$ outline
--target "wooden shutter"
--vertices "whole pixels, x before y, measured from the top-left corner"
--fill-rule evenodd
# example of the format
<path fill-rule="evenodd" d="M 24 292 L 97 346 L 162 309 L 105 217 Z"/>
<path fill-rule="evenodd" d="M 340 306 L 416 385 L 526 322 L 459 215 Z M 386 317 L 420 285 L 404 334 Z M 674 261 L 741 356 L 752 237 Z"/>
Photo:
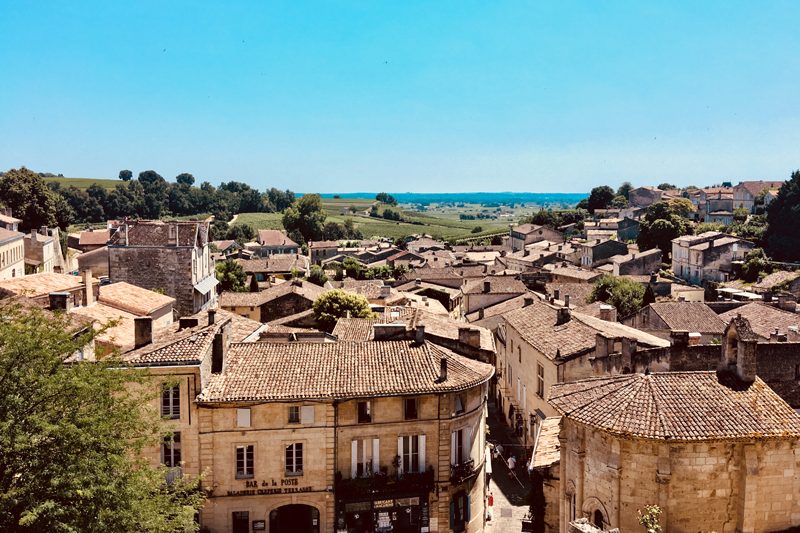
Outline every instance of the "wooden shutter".
<path fill-rule="evenodd" d="M 378 473 L 380 470 L 379 452 L 380 444 L 380 438 L 372 438 L 372 468 L 373 474 Z"/>
<path fill-rule="evenodd" d="M 403 455 L 404 453 L 403 438 L 401 435 L 397 440 L 398 443 L 397 452 L 399 456 L 399 471 L 403 473 Z"/>
<path fill-rule="evenodd" d="M 451 464 L 454 465 L 456 464 L 456 457 L 458 433 L 455 431 L 451 433 Z"/>
<path fill-rule="evenodd" d="M 301 406 L 300 409 L 300 420 L 301 424 L 314 424 L 314 406 Z"/>
<path fill-rule="evenodd" d="M 423 434 L 419 436 L 419 471 L 422 472 L 426 471 L 426 462 L 425 464 L 426 456 L 426 436 Z"/>
<path fill-rule="evenodd" d="M 358 440 L 351 440 L 351 479 L 357 478 L 358 447 Z"/>

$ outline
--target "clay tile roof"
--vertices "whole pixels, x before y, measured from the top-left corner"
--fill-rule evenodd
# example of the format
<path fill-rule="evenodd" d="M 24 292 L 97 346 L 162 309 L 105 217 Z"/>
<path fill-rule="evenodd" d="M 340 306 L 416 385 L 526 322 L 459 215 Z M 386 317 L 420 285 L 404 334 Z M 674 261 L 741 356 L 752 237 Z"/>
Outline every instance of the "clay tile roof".
<path fill-rule="evenodd" d="M 15 231 L 9 230 L 5 228 L 0 227 L 0 242 L 4 242 L 18 239 L 22 239 L 26 236 L 23 233 Z"/>
<path fill-rule="evenodd" d="M 218 250 L 222 251 L 226 251 L 230 247 L 237 244 L 235 240 L 225 239 L 227 240 L 220 240 L 212 241 L 208 244 L 214 245 Z"/>
<path fill-rule="evenodd" d="M 589 282 L 601 276 L 603 273 L 592 270 L 586 270 L 570 265 L 546 265 L 544 270 L 550 272 L 554 275 L 566 278 L 570 278 L 582 281 Z"/>
<path fill-rule="evenodd" d="M 300 246 L 296 242 L 289 238 L 281 231 L 272 229 L 259 229 L 257 237 L 259 244 L 266 246 L 281 246 L 296 247 Z"/>
<path fill-rule="evenodd" d="M 533 452 L 532 465 L 533 468 L 542 467 L 548 467 L 560 461 L 560 446 L 558 438 L 560 431 L 560 427 L 561 417 L 549 417 L 542 420 L 536 441 L 536 445 Z"/>
<path fill-rule="evenodd" d="M 209 326 L 199 326 L 174 332 L 155 342 L 132 351 L 125 355 L 124 360 L 135 366 L 174 365 L 184 364 L 191 365 L 199 364 L 211 349 L 215 334 L 229 321 L 220 320 Z"/>
<path fill-rule="evenodd" d="M 516 226 L 512 228 L 514 232 L 517 232 L 521 234 L 528 234 L 540 229 L 543 226 L 531 224 L 527 223 L 529 224 L 524 224 Z"/>
<path fill-rule="evenodd" d="M 546 283 L 546 288 L 548 296 L 554 296 L 555 290 L 559 290 L 559 300 L 563 301 L 567 294 L 570 298 L 570 305 L 579 306 L 590 304 L 589 299 L 594 288 L 594 284 L 584 283 Z"/>
<path fill-rule="evenodd" d="M 763 289 L 771 289 L 792 281 L 799 277 L 800 277 L 800 272 L 784 271 L 777 271 L 766 276 L 759 282 L 753 285 L 754 288 Z"/>
<path fill-rule="evenodd" d="M 788 327 L 793 326 L 800 327 L 800 314 L 782 310 L 775 307 L 758 302 L 752 302 L 721 314 L 720 317 L 724 322 L 729 323 L 739 315 L 743 318 L 747 319 L 753 332 L 760 337 L 764 339 L 770 339 L 770 334 L 774 332 L 776 328 L 782 333 L 786 333 Z"/>
<path fill-rule="evenodd" d="M 18 224 L 22 222 L 22 220 L 14 217 L 3 214 L 0 214 L 0 222 L 8 224 L 14 224 L 14 223 Z"/>
<path fill-rule="evenodd" d="M 332 248 L 339 248 L 339 241 L 313 241 L 309 243 L 309 249 Z"/>
<path fill-rule="evenodd" d="M 196 221 L 168 221 L 140 220 L 121 224 L 111 236 L 109 245 L 126 245 L 126 240 L 124 236 L 125 229 L 127 225 L 127 246 L 196 246 L 199 231 L 202 225 L 208 226 L 206 222 Z"/>
<path fill-rule="evenodd" d="M 780 189 L 784 183 L 783 181 L 765 181 L 760 180 L 756 181 L 743 181 L 737 186 L 745 189 L 753 196 L 757 196 L 762 191 L 766 189 Z"/>
<path fill-rule="evenodd" d="M 126 282 L 119 282 L 99 287 L 100 291 L 98 301 L 115 308 L 127 311 L 140 316 L 148 315 L 168 305 L 174 305 L 175 299 L 169 296 L 162 294 L 130 284 Z"/>
<path fill-rule="evenodd" d="M 714 372 L 666 372 L 647 375 L 635 374 L 589 379 L 571 383 L 554 384 L 550 390 L 550 403 L 568 419 L 617 435 L 651 439 L 678 441 L 702 441 L 765 438 L 800 437 L 800 416 L 768 386 L 759 377 L 747 387 L 737 383 L 734 378 Z"/>
<path fill-rule="evenodd" d="M 466 284 L 463 290 L 463 294 L 477 294 L 484 293 L 484 283 L 488 281 L 490 285 L 488 294 L 523 294 L 529 291 L 523 282 L 511 276 L 488 276 L 481 279 L 472 281 Z"/>
<path fill-rule="evenodd" d="M 67 274 L 55 273 L 48 273 L 44 272 L 24 276 L 0 281 L 0 291 L 13 294 L 22 295 L 33 298 L 55 292 L 66 291 L 80 287 L 84 284 L 81 277 Z"/>
<path fill-rule="evenodd" d="M 465 390 L 485 382 L 493 376 L 493 366 L 466 358 L 431 343 L 416 344 L 408 341 L 375 341 L 365 342 L 305 343 L 301 342 L 276 344 L 263 342 L 232 344 L 228 350 L 226 367 L 223 373 L 212 376 L 198 398 L 198 402 L 279 401 L 306 399 L 328 399 L 444 393 Z M 439 381 L 441 358 L 446 358 L 448 367 L 447 380 Z"/>
<path fill-rule="evenodd" d="M 74 308 L 71 313 L 81 316 L 93 321 L 96 329 L 106 326 L 113 321 L 115 326 L 108 328 L 97 336 L 97 340 L 117 347 L 123 350 L 133 348 L 135 337 L 134 314 L 100 303 L 93 304 L 95 305 Z"/>
<path fill-rule="evenodd" d="M 631 327 L 606 321 L 573 311 L 570 320 L 557 326 L 558 309 L 543 302 L 536 302 L 532 305 L 508 312 L 504 317 L 506 324 L 516 330 L 524 340 L 548 358 L 555 360 L 557 356 L 564 357 L 590 352 L 596 348 L 597 334 L 610 338 L 625 338 L 634 339 L 641 345 L 655 347 L 669 347 L 669 342 Z"/>
<path fill-rule="evenodd" d="M 378 324 L 384 321 L 380 318 L 376 317 L 370 318 L 345 318 L 339 318 L 332 332 L 340 341 L 359 342 L 365 342 L 373 339 L 373 328 L 374 324 Z"/>
<path fill-rule="evenodd" d="M 484 308 L 483 311 L 483 319 L 504 314 L 510 311 L 522 308 L 525 304 L 525 299 L 530 298 L 536 301 L 541 297 L 531 291 L 524 294 Z M 465 316 L 468 322 L 472 322 L 481 320 L 480 315 L 480 311 L 475 311 Z"/>
<path fill-rule="evenodd" d="M 250 260 L 240 259 L 235 260 L 240 263 L 245 271 L 248 273 L 256 272 L 261 273 L 285 273 L 290 272 L 294 269 L 305 271 L 309 268 L 309 261 L 308 257 L 298 254 L 274 254 L 262 259 L 254 259 Z"/>
<path fill-rule="evenodd" d="M 79 245 L 84 246 L 105 245 L 108 241 L 110 237 L 110 231 L 107 229 L 101 230 L 94 231 L 90 230 L 82 231 L 79 238 Z"/>
<path fill-rule="evenodd" d="M 707 304 L 700 302 L 658 302 L 650 304 L 651 310 L 659 316 L 666 324 L 669 329 L 696 332 L 722 334 L 725 328 L 725 323 Z"/>

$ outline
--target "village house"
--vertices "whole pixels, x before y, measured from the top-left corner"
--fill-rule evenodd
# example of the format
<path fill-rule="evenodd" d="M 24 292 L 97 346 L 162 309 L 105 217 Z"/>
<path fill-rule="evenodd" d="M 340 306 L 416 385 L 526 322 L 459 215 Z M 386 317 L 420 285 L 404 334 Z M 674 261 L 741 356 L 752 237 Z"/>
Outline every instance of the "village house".
<path fill-rule="evenodd" d="M 221 254 L 223 258 L 235 258 L 239 253 L 242 248 L 235 240 L 229 239 L 221 240 L 211 241 L 209 244 L 212 249 L 212 253 Z"/>
<path fill-rule="evenodd" d="M 564 263 L 558 264 L 547 264 L 541 271 L 546 273 L 552 282 L 571 283 L 593 283 L 605 274 L 602 271 L 586 269 Z"/>
<path fill-rule="evenodd" d="M 259 229 L 257 233 L 256 243 L 245 243 L 245 249 L 258 257 L 264 257 L 275 254 L 298 254 L 300 250 L 299 245 L 287 236 L 283 231 L 267 229 Z"/>
<path fill-rule="evenodd" d="M 662 255 L 661 250 L 657 248 L 641 252 L 633 252 L 622 255 L 612 257 L 610 262 L 611 268 L 611 272 L 614 276 L 631 275 L 648 275 L 661 269 Z"/>
<path fill-rule="evenodd" d="M 670 342 L 622 324 L 572 311 L 568 306 L 558 307 L 542 302 L 535 302 L 525 307 L 507 313 L 497 331 L 499 340 L 497 362 L 498 403 L 502 412 L 525 445 L 532 445 L 537 426 L 545 417 L 559 414 L 549 405 L 548 389 L 554 383 L 560 383 L 608 373 L 624 373 L 626 368 L 608 362 L 620 358 L 630 360 L 649 350 L 663 351 L 669 348 Z"/>
<path fill-rule="evenodd" d="M 143 288 L 163 292 L 176 300 L 175 309 L 179 316 L 189 315 L 213 306 L 216 301 L 216 278 L 208 240 L 208 223 L 195 221 L 129 221 L 113 222 L 111 238 L 108 245 L 109 255 L 109 275 L 112 282 L 123 281 Z"/>
<path fill-rule="evenodd" d="M 320 265 L 325 260 L 333 257 L 338 254 L 339 246 L 339 241 L 312 241 L 308 243 L 309 257 L 312 264 Z"/>
<path fill-rule="evenodd" d="M 620 375 L 552 385 L 548 399 L 562 417 L 560 434 L 559 489 L 560 532 L 568 532 L 568 522 L 584 517 L 603 531 L 616 527 L 623 531 L 639 531 L 637 510 L 655 504 L 661 508 L 660 524 L 664 531 L 683 533 L 700 531 L 735 532 L 785 531 L 800 525 L 800 482 L 796 452 L 800 439 L 800 416 L 756 375 L 753 351 L 732 345 L 723 350 L 718 371 L 676 372 Z"/>
<path fill-rule="evenodd" d="M 596 239 L 588 242 L 580 244 L 580 266 L 587 268 L 593 268 L 600 265 L 609 263 L 612 256 L 627 254 L 628 248 L 625 243 L 615 240 L 608 240 Z"/>
<path fill-rule="evenodd" d="M 67 234 L 67 246 L 82 252 L 88 252 L 106 246 L 110 237 L 110 232 L 108 229 L 94 230 L 89 229 L 76 233 Z"/>
<path fill-rule="evenodd" d="M 690 342 L 701 344 L 719 343 L 727 324 L 709 306 L 701 302 L 692 302 L 678 301 L 676 302 L 658 302 L 647 305 L 634 314 L 621 320 L 623 324 L 639 329 L 665 339 L 670 339 L 672 332 L 679 331 L 690 332 Z"/>
<path fill-rule="evenodd" d="M 564 242 L 564 236 L 560 232 L 545 226 L 530 224 L 524 224 L 511 227 L 510 231 L 511 251 L 515 252 L 523 249 L 526 245 L 545 240 L 553 242 Z"/>
<path fill-rule="evenodd" d="M 311 309 L 314 301 L 327 290 L 305 280 L 297 279 L 275 284 L 264 290 L 257 292 L 237 292 L 225 291 L 219 297 L 219 306 L 223 309 L 258 322 L 268 322 Z"/>
<path fill-rule="evenodd" d="M 426 236 L 421 236 L 407 241 L 405 246 L 407 250 L 418 254 L 431 251 L 442 251 L 447 250 L 448 247 L 446 243 Z"/>
<path fill-rule="evenodd" d="M 628 196 L 629 203 L 633 206 L 643 208 L 649 207 L 651 205 L 662 200 L 663 193 L 660 189 L 650 186 L 645 186 L 643 187 L 638 187 L 630 190 Z"/>
<path fill-rule="evenodd" d="M 77 255 L 76 259 L 79 271 L 90 270 L 98 277 L 109 277 L 109 250 L 106 245 L 88 252 L 81 253 Z"/>
<path fill-rule="evenodd" d="M 80 276 L 50 272 L 44 272 L 0 281 L 0 298 L 5 298 L 13 296 L 22 296 L 45 308 L 51 307 L 51 294 L 58 294 L 56 300 L 61 303 L 54 308 L 63 309 L 84 306 L 96 302 L 99 295 L 99 280 L 91 277 L 91 272 L 87 271 Z M 86 286 L 91 286 L 92 290 L 87 293 Z"/>
<path fill-rule="evenodd" d="M 197 319 L 163 339 L 148 339 L 143 331 L 142 347 L 128 354 L 126 362 L 149 371 L 161 392 L 158 405 L 174 432 L 159 447 L 144 451 L 152 464 L 165 464 L 173 476 L 205 474 L 201 483 L 210 496 L 200 514 L 200 524 L 210 532 L 291 531 L 302 533 L 386 529 L 398 531 L 483 531 L 484 520 L 485 402 L 488 382 L 493 374 L 492 366 L 462 357 L 422 339 L 357 342 L 255 342 L 260 324 L 211 310 L 207 323 Z"/>
<path fill-rule="evenodd" d="M 460 315 L 463 296 L 462 292 L 460 288 L 454 288 L 448 285 L 440 285 L 436 283 L 424 281 L 417 279 L 400 284 L 393 288 L 400 293 L 409 293 L 418 297 L 424 302 L 428 300 L 436 300 L 447 312 L 456 316 Z M 462 278 L 456 278 L 460 281 Z"/>
<path fill-rule="evenodd" d="M 466 281 L 462 289 L 463 297 L 461 315 L 463 316 L 474 312 L 482 308 L 486 308 L 501 302 L 526 294 L 528 290 L 524 283 L 512 276 L 488 276 L 481 279 L 472 281 Z"/>
<path fill-rule="evenodd" d="M 734 208 L 744 208 L 749 212 L 753 212 L 756 200 L 761 193 L 770 190 L 779 190 L 783 185 L 784 181 L 767 181 L 760 180 L 756 181 L 745 181 L 741 182 L 733 188 L 733 202 Z"/>
<path fill-rule="evenodd" d="M 734 273 L 733 262 L 742 261 L 747 253 L 755 247 L 753 243 L 737 237 L 714 231 L 710 231 L 697 235 L 685 235 L 672 240 L 672 270 L 675 276 L 694 284 L 699 284 L 705 281 L 723 282 L 730 280 Z"/>
<path fill-rule="evenodd" d="M 25 275 L 25 245 L 24 234 L 17 231 L 4 228 L 0 228 L 0 280 L 4 280 L 14 278 Z"/>
<path fill-rule="evenodd" d="M 289 280 L 293 278 L 297 275 L 303 277 L 307 276 L 310 271 L 310 263 L 308 257 L 300 254 L 273 254 L 263 258 L 253 259 L 236 259 L 248 276 L 255 278 L 260 287 L 264 286 L 268 287 L 272 281 L 278 279 Z"/>
<path fill-rule="evenodd" d="M 51 235 L 52 231 L 45 227 L 38 230 L 33 228 L 29 234 L 24 235 L 25 265 L 25 270 L 26 274 L 43 273 L 62 272 L 61 268 L 57 269 L 61 264 L 58 260 L 60 256 L 60 245 L 58 239 Z"/>
<path fill-rule="evenodd" d="M 731 323 L 735 318 L 740 317 L 747 319 L 753 333 L 761 340 L 770 340 L 776 333 L 786 335 L 796 334 L 800 328 L 800 314 L 760 302 L 752 302 L 723 313 L 718 317 L 727 324 Z M 796 306 L 796 301 L 787 298 L 786 303 Z"/>
<path fill-rule="evenodd" d="M 584 225 L 584 231 L 585 235 L 588 240 L 603 239 L 615 239 L 623 242 L 635 240 L 639 233 L 640 223 L 636 220 L 626 217 L 624 218 L 602 218 L 596 222 L 586 221 Z"/>

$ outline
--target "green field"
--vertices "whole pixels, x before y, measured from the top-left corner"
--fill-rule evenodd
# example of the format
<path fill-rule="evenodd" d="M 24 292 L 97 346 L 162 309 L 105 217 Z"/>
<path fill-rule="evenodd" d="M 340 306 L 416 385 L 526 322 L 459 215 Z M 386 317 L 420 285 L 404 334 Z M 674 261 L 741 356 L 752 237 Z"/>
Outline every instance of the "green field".
<path fill-rule="evenodd" d="M 106 189 L 112 190 L 118 184 L 122 183 L 122 181 L 118 179 L 105 179 L 83 178 L 59 177 L 44 177 L 44 182 L 55 182 L 60 183 L 62 187 L 74 186 L 79 189 L 85 190 L 93 184 L 96 184 Z"/>

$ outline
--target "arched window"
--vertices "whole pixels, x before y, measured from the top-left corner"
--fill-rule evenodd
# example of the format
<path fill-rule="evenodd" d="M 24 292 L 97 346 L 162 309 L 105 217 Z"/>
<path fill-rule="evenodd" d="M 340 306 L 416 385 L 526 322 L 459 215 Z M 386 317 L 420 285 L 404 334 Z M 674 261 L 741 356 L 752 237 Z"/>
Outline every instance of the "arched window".
<path fill-rule="evenodd" d="M 603 517 L 602 511 L 598 509 L 594 511 L 593 516 L 593 525 L 597 528 L 601 530 L 604 528 Z"/>

